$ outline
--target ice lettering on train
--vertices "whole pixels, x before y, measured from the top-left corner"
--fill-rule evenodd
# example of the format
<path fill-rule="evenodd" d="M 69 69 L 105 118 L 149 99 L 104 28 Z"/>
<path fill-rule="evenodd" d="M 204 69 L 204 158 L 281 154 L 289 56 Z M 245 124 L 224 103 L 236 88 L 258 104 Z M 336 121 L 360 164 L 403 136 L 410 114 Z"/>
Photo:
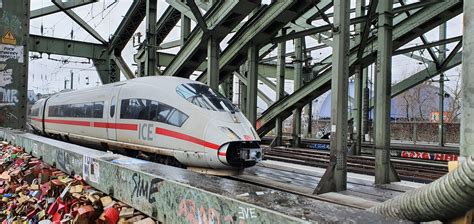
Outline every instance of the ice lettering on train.
<path fill-rule="evenodd" d="M 152 141 L 153 139 L 153 135 L 154 125 L 152 124 L 139 124 L 138 138 L 142 140 Z"/>

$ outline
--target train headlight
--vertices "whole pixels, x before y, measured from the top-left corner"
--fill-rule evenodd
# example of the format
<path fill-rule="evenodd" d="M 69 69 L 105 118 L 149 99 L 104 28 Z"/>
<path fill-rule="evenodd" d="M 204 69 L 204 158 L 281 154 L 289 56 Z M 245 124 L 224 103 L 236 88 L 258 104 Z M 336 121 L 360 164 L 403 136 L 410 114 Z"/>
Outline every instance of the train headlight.
<path fill-rule="evenodd" d="M 230 138 L 232 140 L 241 140 L 241 138 L 234 132 L 229 128 L 225 127 L 220 127 L 220 128 L 224 134 Z"/>

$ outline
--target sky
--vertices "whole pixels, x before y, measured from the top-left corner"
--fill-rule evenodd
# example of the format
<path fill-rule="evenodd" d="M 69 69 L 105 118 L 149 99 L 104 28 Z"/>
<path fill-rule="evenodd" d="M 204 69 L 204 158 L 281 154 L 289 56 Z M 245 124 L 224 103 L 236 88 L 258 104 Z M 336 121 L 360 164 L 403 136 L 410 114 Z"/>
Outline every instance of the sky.
<path fill-rule="evenodd" d="M 87 59 L 56 55 L 41 55 L 31 52 L 29 66 L 29 89 L 42 93 L 58 92 L 64 88 L 65 80 L 69 80 L 71 72 L 74 73 L 74 89 L 80 89 L 101 84 L 94 66 Z M 74 11 L 99 33 L 104 39 L 108 40 L 118 26 L 126 12 L 131 4 L 132 0 L 102 0 L 98 2 L 74 9 Z M 99 43 L 76 24 L 64 13 L 58 13 L 31 20 L 30 33 L 40 35 L 97 43 Z M 405 56 L 393 56 L 392 65 L 392 81 L 397 82 L 421 70 L 426 69 L 426 64 Z M 462 15 L 451 19 L 448 23 L 447 38 L 458 36 L 462 34 Z M 123 57 L 132 70 L 136 69 L 133 60 L 133 56 L 136 51 L 131 39 L 122 53 Z M 454 86 L 457 81 L 460 70 L 460 66 L 445 73 L 449 80 L 446 85 L 449 87 Z M 326 48 L 322 50 L 312 52 L 312 62 L 318 62 L 331 54 L 331 48 Z M 31 9 L 37 9 L 52 5 L 51 0 L 32 0 Z M 179 23 L 165 39 L 164 43 L 180 39 Z M 169 5 L 164 0 L 158 0 L 158 19 Z M 438 29 L 436 28 L 426 34 L 427 39 L 433 41 L 438 40 Z M 272 100 L 275 96 L 274 92 L 264 85 L 258 85 Z M 308 48 L 319 44 L 314 39 L 306 36 L 306 44 Z M 402 47 L 411 47 L 421 44 L 421 40 L 417 39 Z M 292 81 L 287 81 L 286 91 L 291 93 L 293 89 Z M 287 41 L 287 52 L 293 51 L 293 41 Z M 227 40 L 231 38 L 231 33 L 221 43 L 221 49 L 225 48 Z M 143 22 L 136 32 L 146 33 Z M 180 48 L 173 48 L 163 52 L 177 53 Z M 261 109 L 268 107 L 260 99 L 258 104 Z M 312 25 L 323 25 L 324 21 L 315 21 Z M 428 52 L 413 52 L 417 55 L 428 55 Z M 454 49 L 454 44 L 447 45 L 448 50 Z M 276 52 L 271 52 L 269 56 L 276 56 Z M 286 62 L 290 63 L 292 59 L 288 57 Z M 373 69 L 368 72 L 372 77 Z M 87 86 L 86 76 L 90 80 Z M 268 4 L 270 0 L 261 1 Z M 355 1 L 351 0 L 353 6 Z M 43 26 L 43 33 L 40 32 Z M 196 26 L 192 22 L 192 27 Z"/>

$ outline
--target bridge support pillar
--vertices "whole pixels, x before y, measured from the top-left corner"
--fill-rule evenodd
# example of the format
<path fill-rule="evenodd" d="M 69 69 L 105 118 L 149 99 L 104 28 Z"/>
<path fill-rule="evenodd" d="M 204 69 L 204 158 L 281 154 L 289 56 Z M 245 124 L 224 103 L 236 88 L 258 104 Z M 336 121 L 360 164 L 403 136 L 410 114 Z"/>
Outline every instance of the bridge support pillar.
<path fill-rule="evenodd" d="M 329 165 L 319 183 L 314 193 L 320 194 L 333 191 L 344 191 L 347 187 L 347 141 L 348 101 L 348 88 L 349 60 L 348 56 L 349 50 L 349 29 L 350 1 L 342 0 L 334 0 L 334 24 L 336 31 L 333 37 L 333 50 L 332 61 L 333 63 L 331 89 L 331 119 L 330 160 Z"/>
<path fill-rule="evenodd" d="M 189 36 L 191 32 L 191 19 L 185 15 L 183 14 L 181 14 L 181 43 L 183 46 L 185 42 Z"/>
<path fill-rule="evenodd" d="M 254 44 L 250 44 L 248 49 L 247 68 L 247 105 L 246 107 L 247 117 L 251 124 L 255 127 L 256 123 L 257 111 L 257 99 L 258 77 L 258 47 Z"/>
<path fill-rule="evenodd" d="M 360 64 L 355 68 L 354 81 L 354 96 L 355 100 L 353 108 L 354 108 L 354 114 L 353 118 L 354 128 L 354 146 L 352 152 L 355 155 L 360 155 L 361 151 L 361 145 L 363 136 L 362 131 L 362 126 L 363 114 L 362 110 L 363 106 L 363 71 L 364 67 Z M 363 16 L 365 15 L 365 10 L 366 0 L 356 0 L 356 17 Z M 361 37 L 363 34 L 363 30 L 364 24 L 357 24 L 355 27 L 355 32 L 359 34 L 358 39 L 359 43 L 361 41 Z"/>
<path fill-rule="evenodd" d="M 219 57 L 218 59 L 219 53 L 219 43 L 216 37 L 212 35 L 211 34 L 208 40 L 207 50 L 208 56 L 207 64 L 208 84 L 211 88 L 217 91 L 218 91 L 219 85 Z"/>
<path fill-rule="evenodd" d="M 286 41 L 278 43 L 277 58 L 276 85 L 276 101 L 280 100 L 281 99 L 285 96 L 285 89 L 284 91 L 285 83 L 285 61 L 286 45 Z M 274 144 L 275 146 L 279 146 L 282 144 L 283 126 L 283 120 L 281 117 L 277 117 L 275 123 L 276 121 L 275 130 L 275 134 L 276 138 Z M 282 29 L 281 32 L 281 36 L 286 35 L 286 29 Z"/>
<path fill-rule="evenodd" d="M 157 10 L 157 0 L 146 0 L 146 35 L 145 50 L 146 54 L 145 69 L 145 76 L 154 76 L 156 73 L 157 60 L 156 53 L 157 50 L 156 45 L 156 32 Z"/>
<path fill-rule="evenodd" d="M 392 44 L 392 23 L 393 16 L 392 12 L 393 6 L 393 0 L 389 0 L 385 1 L 380 1 L 377 8 L 379 17 L 378 20 L 378 37 L 377 68 L 377 72 L 375 76 L 375 162 L 375 184 L 385 184 L 400 180 L 390 161 L 390 136 L 391 86 Z"/>
<path fill-rule="evenodd" d="M 474 17 L 474 1 L 464 0 L 464 12 L 463 24 L 464 22 L 462 57 L 462 72 L 461 105 L 462 111 L 461 115 L 460 146 L 460 155 L 462 159 L 474 154 L 474 130 L 470 125 L 474 124 L 474 77 L 472 74 L 474 71 L 474 23 L 473 25 Z"/>
<path fill-rule="evenodd" d="M 2 59 L 0 62 L 0 72 L 2 75 L 2 84 L 0 88 L 1 97 L 0 98 L 0 127 L 9 127 L 19 129 L 26 129 L 27 104 L 28 100 L 27 88 L 28 80 L 28 71 L 29 53 L 28 49 L 29 37 L 29 30 L 30 0 L 20 0 L 18 1 L 4 1 L 0 1 L 0 15 L 2 15 L 2 19 L 0 22 L 0 51 L 2 51 Z"/>
<path fill-rule="evenodd" d="M 297 91 L 302 86 L 303 74 L 303 48 L 304 38 L 298 38 L 294 40 L 295 55 L 294 66 L 294 91 Z M 299 107 L 293 111 L 293 147 L 299 147 L 301 138 L 302 130 L 301 123 L 302 107 Z"/>

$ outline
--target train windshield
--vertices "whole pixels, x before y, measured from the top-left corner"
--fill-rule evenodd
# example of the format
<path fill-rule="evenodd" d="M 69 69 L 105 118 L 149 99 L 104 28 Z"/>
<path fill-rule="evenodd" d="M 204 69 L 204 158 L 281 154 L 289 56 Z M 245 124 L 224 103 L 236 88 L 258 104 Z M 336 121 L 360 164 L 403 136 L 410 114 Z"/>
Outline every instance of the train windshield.
<path fill-rule="evenodd" d="M 177 93 L 190 102 L 202 108 L 215 111 L 224 111 L 233 113 L 239 110 L 229 101 L 229 100 L 216 91 L 205 85 L 194 83 L 188 83 L 179 85 L 176 89 Z"/>

